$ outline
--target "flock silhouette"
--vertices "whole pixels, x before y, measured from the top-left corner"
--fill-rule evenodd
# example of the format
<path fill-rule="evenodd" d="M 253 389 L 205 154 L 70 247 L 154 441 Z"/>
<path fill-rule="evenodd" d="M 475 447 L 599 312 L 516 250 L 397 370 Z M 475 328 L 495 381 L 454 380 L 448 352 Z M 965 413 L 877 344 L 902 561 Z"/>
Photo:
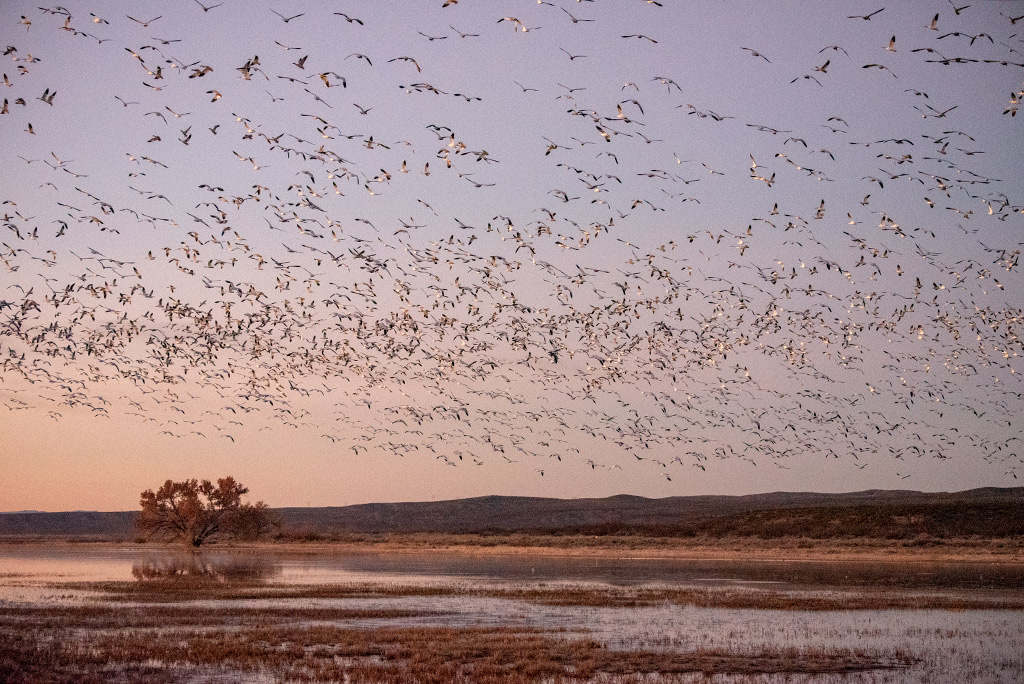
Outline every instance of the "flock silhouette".
<path fill-rule="evenodd" d="M 683 31 L 691 10 L 667 1 L 501 3 L 433 0 L 404 18 L 401 5 L 194 2 L 143 11 L 127 4 L 7 5 L 0 9 L 4 180 L 0 188 L 0 413 L 127 415 L 170 439 L 211 451 L 267 428 L 296 435 L 296 449 L 329 448 L 341 458 L 418 458 L 461 469 L 515 462 L 524 474 L 629 469 L 655 481 L 710 478 L 720 460 L 743 460 L 758 468 L 791 468 L 797 459 L 821 458 L 903 479 L 929 459 L 961 459 L 1014 479 L 1021 468 L 1021 249 L 1024 35 L 1012 4 L 843 7 L 808 4 L 799 41 L 751 26 L 717 26 L 715 36 Z"/>

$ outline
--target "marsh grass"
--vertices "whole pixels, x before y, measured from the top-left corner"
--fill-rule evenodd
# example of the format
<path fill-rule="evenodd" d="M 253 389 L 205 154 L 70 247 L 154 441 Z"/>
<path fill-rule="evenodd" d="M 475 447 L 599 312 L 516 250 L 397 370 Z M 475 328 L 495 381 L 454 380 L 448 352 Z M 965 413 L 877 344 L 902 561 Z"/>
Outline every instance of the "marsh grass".
<path fill-rule="evenodd" d="M 378 619 L 392 620 L 425 617 L 440 617 L 447 614 L 442 611 L 409 610 L 390 608 L 290 607 L 254 607 L 236 606 L 228 608 L 204 608 L 200 610 L 186 606 L 171 606 L 159 604 L 142 606 L 87 605 L 79 606 L 9 606 L 0 611 L 0 627 L 28 626 L 37 629 L 163 629 L 173 627 L 221 627 L 262 626 L 282 623 Z"/>
<path fill-rule="evenodd" d="M 507 599 L 552 606 L 639 607 L 665 604 L 711 608 L 811 611 L 906 609 L 921 610 L 1024 610 L 1024 594 L 1001 592 L 914 593 L 882 589 L 848 591 L 785 591 L 760 588 L 642 587 L 572 584 L 486 585 L 451 583 L 447 584 L 415 585 L 353 583 L 320 585 L 216 583 L 187 580 L 178 582 L 98 582 L 61 584 L 63 588 L 99 592 L 103 600 L 119 603 L 173 603 L 202 600 L 367 599 L 410 597 L 459 597 Z"/>
<path fill-rule="evenodd" d="M 650 552 L 654 555 L 669 554 L 711 556 L 719 554 L 776 555 L 783 553 L 825 558 L 849 555 L 897 555 L 903 557 L 948 556 L 952 555 L 1018 557 L 1024 552 L 1024 539 L 1020 535 L 994 536 L 984 535 L 940 537 L 921 533 L 907 538 L 888 538 L 884 535 L 810 537 L 796 533 L 782 536 L 732 535 L 701 534 L 692 536 L 617 533 L 612 531 L 597 533 L 552 532 L 548 533 L 511 532 L 465 533 L 432 533 L 428 532 L 376 533 L 292 531 L 281 534 L 264 548 L 378 549 L 387 551 L 456 549 L 503 552 L 509 550 L 532 549 L 571 553 L 575 551 L 589 554 L 604 550 L 612 552 Z"/>
<path fill-rule="evenodd" d="M 875 654 L 843 649 L 789 649 L 739 653 L 716 650 L 671 653 L 642 650 L 617 651 L 589 638 L 568 638 L 542 630 L 515 628 L 398 628 L 352 629 L 320 625 L 298 627 L 282 625 L 248 627 L 234 631 L 182 629 L 157 633 L 128 629 L 114 633 L 78 631 L 75 638 L 67 638 L 66 627 L 54 630 L 41 628 L 0 630 L 5 645 L 0 650 L 0 680 L 7 682 L 69 682 L 130 681 L 159 683 L 185 681 L 202 672 L 256 674 L 285 681 L 418 682 L 429 684 L 460 681 L 525 683 L 530 682 L 587 681 L 599 675 L 672 674 L 690 673 L 753 674 L 780 673 L 805 674 L 838 673 L 910 667 L 914 660 L 901 652 Z"/>

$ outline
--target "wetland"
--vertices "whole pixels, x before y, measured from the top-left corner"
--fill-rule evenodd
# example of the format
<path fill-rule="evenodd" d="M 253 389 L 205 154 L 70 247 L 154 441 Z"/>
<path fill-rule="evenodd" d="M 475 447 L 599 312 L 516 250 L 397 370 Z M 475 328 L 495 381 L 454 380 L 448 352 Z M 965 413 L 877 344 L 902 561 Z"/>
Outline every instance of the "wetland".
<path fill-rule="evenodd" d="M 265 545 L 187 552 L 174 548 L 124 544 L 21 543 L 0 545 L 0 680 L 16 682 L 196 682 L 617 681 L 858 682 L 1021 681 L 1024 672 L 1024 565 L 1010 555 L 848 554 L 835 558 L 783 549 L 772 555 L 722 551 L 648 555 L 637 549 L 585 551 L 569 549 L 446 547 L 432 550 L 423 545 Z"/>

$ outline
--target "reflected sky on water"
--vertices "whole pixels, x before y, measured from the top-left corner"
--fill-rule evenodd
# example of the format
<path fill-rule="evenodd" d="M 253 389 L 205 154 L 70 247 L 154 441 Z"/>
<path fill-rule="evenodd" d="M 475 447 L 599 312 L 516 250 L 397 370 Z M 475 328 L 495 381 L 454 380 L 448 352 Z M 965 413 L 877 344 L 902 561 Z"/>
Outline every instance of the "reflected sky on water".
<path fill-rule="evenodd" d="M 0 546 L 0 599 L 12 599 L 12 589 L 55 583 L 110 581 L 164 577 L 178 575 L 245 579 L 272 578 L 276 584 L 321 584 L 363 582 L 416 585 L 458 582 L 544 582 L 603 583 L 617 586 L 670 585 L 711 587 L 772 585 L 776 588 L 831 587 L 911 588 L 916 589 L 1018 589 L 1024 586 L 1024 566 L 973 562 L 798 561 L 742 561 L 523 555 L 476 555 L 461 553 L 318 553 L 260 549 L 212 549 L 194 553 L 174 547 L 122 547 L 11 545 Z"/>

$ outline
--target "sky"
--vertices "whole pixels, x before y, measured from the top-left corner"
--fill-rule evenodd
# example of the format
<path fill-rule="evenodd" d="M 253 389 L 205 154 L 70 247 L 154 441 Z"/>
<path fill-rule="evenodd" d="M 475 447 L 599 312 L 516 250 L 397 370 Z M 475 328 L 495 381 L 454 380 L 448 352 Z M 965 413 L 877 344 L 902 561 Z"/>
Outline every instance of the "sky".
<path fill-rule="evenodd" d="M 1024 85 L 1024 3 L 688 3 L 644 0 L 577 2 L 180 2 L 2 3 L 2 179 L 0 190 L 0 510 L 125 510 L 166 479 L 234 477 L 272 507 L 459 498 L 492 494 L 573 498 L 625 493 L 649 496 L 907 488 L 934 491 L 1017 485 L 1022 469 L 1020 295 L 1024 115 L 1016 116 Z"/>

